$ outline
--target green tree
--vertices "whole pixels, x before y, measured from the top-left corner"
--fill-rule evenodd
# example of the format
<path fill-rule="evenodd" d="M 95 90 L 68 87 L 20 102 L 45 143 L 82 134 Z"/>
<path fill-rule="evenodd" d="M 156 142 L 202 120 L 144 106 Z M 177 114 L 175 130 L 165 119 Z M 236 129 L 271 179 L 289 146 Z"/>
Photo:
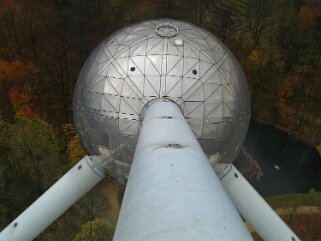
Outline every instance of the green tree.
<path fill-rule="evenodd" d="M 78 211 L 81 216 L 83 216 L 86 221 L 86 222 L 95 220 L 99 217 L 101 217 L 106 213 L 110 206 L 110 202 L 108 198 L 104 196 L 100 188 L 99 187 L 95 187 L 80 200 L 79 201 L 75 206 L 76 210 Z"/>
<path fill-rule="evenodd" d="M 319 143 L 316 148 L 320 156 L 321 156 L 321 143 Z"/>
<path fill-rule="evenodd" d="M 0 202 L 5 208 L 4 216 L 9 220 L 11 220 L 20 213 L 57 180 L 58 176 L 64 172 L 66 168 L 62 158 L 61 151 L 62 151 L 60 141 L 54 131 L 53 127 L 44 121 L 39 119 L 19 119 L 13 124 L 7 124 L 2 122 L 0 126 L 0 150 L 1 154 L 0 163 L 0 183 L 3 183 L 0 187 Z"/>
<path fill-rule="evenodd" d="M 73 241 L 110 241 L 112 240 L 115 229 L 115 225 L 103 219 L 99 218 L 92 221 L 88 222 L 82 226 L 80 232 L 74 237 Z"/>
<path fill-rule="evenodd" d="M 267 26 L 268 22 L 268 18 L 270 17 L 273 10 L 273 7 L 275 3 L 274 1 L 258 0 L 247 0 L 247 10 L 245 15 L 246 17 L 246 25 L 251 34 L 251 36 L 253 43 L 254 47 L 255 47 L 259 44 L 262 33 Z"/>

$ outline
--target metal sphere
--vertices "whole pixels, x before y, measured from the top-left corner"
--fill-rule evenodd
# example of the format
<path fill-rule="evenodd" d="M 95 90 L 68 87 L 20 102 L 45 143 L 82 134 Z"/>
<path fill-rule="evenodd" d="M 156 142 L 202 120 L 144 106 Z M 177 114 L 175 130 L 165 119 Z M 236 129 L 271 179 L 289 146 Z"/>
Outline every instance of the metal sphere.
<path fill-rule="evenodd" d="M 81 141 L 89 155 L 98 157 L 99 162 L 107 163 L 106 172 L 121 182 L 129 171 L 138 137 L 142 110 L 146 104 L 158 98 L 167 98 L 177 103 L 180 107 L 186 119 L 195 135 L 212 164 L 219 163 L 231 163 L 236 156 L 244 140 L 248 126 L 250 114 L 250 100 L 246 80 L 238 62 L 227 47 L 213 35 L 207 31 L 189 23 L 167 19 L 160 19 L 140 22 L 124 28 L 105 39 L 92 53 L 82 69 L 76 86 L 74 100 L 74 118 Z"/>

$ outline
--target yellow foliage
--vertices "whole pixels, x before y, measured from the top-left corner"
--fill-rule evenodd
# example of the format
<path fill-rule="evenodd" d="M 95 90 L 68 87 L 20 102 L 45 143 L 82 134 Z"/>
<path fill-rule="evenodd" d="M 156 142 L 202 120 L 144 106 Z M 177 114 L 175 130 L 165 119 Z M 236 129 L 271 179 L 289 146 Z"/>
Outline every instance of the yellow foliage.
<path fill-rule="evenodd" d="M 62 129 L 64 134 L 66 138 L 70 139 L 74 138 L 77 134 L 74 126 L 72 123 L 66 123 L 62 125 Z"/>
<path fill-rule="evenodd" d="M 316 148 L 320 156 L 321 156 L 321 143 L 320 141 L 319 146 L 318 144 Z"/>
<path fill-rule="evenodd" d="M 253 50 L 248 57 L 250 61 L 256 65 L 258 65 L 260 62 L 260 54 L 257 50 Z"/>
<path fill-rule="evenodd" d="M 76 235 L 73 240 L 74 241 L 103 241 L 101 240 L 107 241 L 111 241 L 113 238 L 114 233 L 115 229 L 115 225 L 108 221 L 102 218 L 98 218 L 94 220 L 89 222 L 88 222 L 82 226 L 80 232 L 76 234 Z"/>
<path fill-rule="evenodd" d="M 77 135 L 75 136 L 74 136 L 68 144 L 67 147 L 68 158 L 71 164 L 74 165 L 81 159 L 86 155 L 80 143 L 79 136 Z"/>
<path fill-rule="evenodd" d="M 269 58 L 268 54 L 263 52 L 256 49 L 254 49 L 248 56 L 248 58 L 253 65 L 263 65 L 267 64 L 268 60 L 269 62 Z"/>

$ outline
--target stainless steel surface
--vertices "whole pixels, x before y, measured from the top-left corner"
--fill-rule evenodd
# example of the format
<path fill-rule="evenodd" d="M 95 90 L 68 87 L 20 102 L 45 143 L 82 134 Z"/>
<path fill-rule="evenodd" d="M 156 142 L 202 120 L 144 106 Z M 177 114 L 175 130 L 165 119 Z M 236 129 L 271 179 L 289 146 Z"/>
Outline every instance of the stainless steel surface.
<path fill-rule="evenodd" d="M 247 85 L 244 75 L 237 61 L 229 50 L 215 36 L 203 29 L 189 23 L 167 19 L 159 19 L 137 23 L 119 30 L 105 40 L 93 51 L 82 70 L 77 83 L 74 100 L 74 118 L 80 138 L 88 154 L 97 157 L 92 159 L 99 165 L 103 162 L 107 162 L 106 172 L 121 182 L 125 182 L 129 171 L 138 137 L 142 109 L 149 102 L 158 98 L 166 98 L 170 99 L 179 105 L 183 114 L 212 164 L 219 163 L 231 163 L 237 154 L 246 134 L 250 115 L 250 103 Z"/>

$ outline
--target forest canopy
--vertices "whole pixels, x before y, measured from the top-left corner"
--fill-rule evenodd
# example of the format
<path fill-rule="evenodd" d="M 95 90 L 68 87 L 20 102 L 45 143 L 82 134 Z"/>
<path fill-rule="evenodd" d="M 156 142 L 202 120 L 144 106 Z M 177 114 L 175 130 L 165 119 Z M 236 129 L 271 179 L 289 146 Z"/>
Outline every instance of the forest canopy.
<path fill-rule="evenodd" d="M 72 124 L 72 101 L 74 86 L 81 68 L 89 54 L 103 39 L 116 30 L 130 23 L 144 19 L 167 17 L 188 21 L 205 28 L 219 37 L 234 53 L 244 69 L 251 90 L 252 108 L 252 117 L 275 125 L 301 138 L 315 146 L 321 142 L 321 76 L 321 43 L 321 2 L 311 0 L 283 0 L 279 1 L 253 0 L 191 0 L 187 1 L 177 0 L 137 0 L 97 0 L 91 1 L 61 0 L 49 1 L 31 0 L 27 1 L 3 0 L 0 5 L 0 115 L 3 120 L 11 122 L 17 117 L 39 117 L 59 128 L 64 124 Z"/>
<path fill-rule="evenodd" d="M 42 193 L 66 170 L 84 155 L 73 126 L 72 104 L 74 87 L 81 68 L 92 50 L 104 39 L 119 28 L 140 20 L 166 17 L 190 22 L 202 27 L 216 35 L 229 47 L 240 63 L 247 78 L 251 96 L 252 118 L 271 124 L 302 139 L 306 142 L 321 149 L 321 1 L 306 0 L 139 0 L 2 0 L 0 4 L 0 194 L 0 230 Z M 91 203 L 73 208 L 52 227 L 36 240 L 85 240 L 92 229 L 100 233 L 101 227 L 107 227 L 110 233 L 114 225 L 101 220 L 101 212 L 84 215 Z M 97 201 L 97 193 L 93 191 L 92 196 Z"/>

